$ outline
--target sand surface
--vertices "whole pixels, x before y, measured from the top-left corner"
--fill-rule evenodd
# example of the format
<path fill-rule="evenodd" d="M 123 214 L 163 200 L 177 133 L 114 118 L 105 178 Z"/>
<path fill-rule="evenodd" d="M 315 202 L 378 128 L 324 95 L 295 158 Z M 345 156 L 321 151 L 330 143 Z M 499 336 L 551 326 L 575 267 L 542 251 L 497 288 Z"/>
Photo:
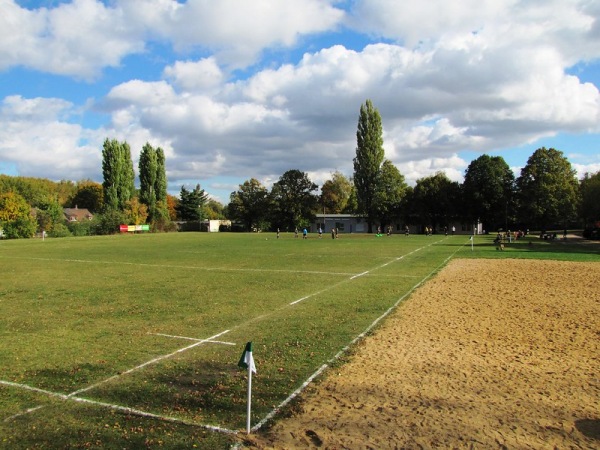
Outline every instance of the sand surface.
<path fill-rule="evenodd" d="M 512 260 L 454 260 L 434 278 L 421 287 L 386 320 L 384 324 L 357 346 L 348 364 L 329 370 L 325 379 L 303 393 L 298 413 L 291 417 L 277 420 L 275 426 L 244 439 L 244 445 L 251 448 L 270 449 L 318 448 L 329 449 L 416 449 L 420 448 L 533 449 L 600 449 L 600 263 Z"/>

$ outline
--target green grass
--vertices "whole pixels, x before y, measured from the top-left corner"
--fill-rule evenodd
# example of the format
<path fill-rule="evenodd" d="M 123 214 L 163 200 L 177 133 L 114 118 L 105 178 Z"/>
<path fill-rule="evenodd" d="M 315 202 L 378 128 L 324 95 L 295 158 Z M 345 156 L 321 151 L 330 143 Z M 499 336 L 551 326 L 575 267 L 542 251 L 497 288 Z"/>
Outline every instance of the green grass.
<path fill-rule="evenodd" d="M 246 341 L 252 340 L 258 371 L 253 380 L 253 425 L 259 422 L 278 405 L 423 280 L 441 268 L 450 257 L 505 258 L 545 258 L 600 262 L 599 245 L 524 240 L 507 246 L 504 252 L 495 251 L 491 237 L 476 237 L 472 250 L 467 236 L 394 236 L 344 235 L 338 240 L 310 238 L 307 242 L 284 233 L 278 241 L 273 234 L 215 234 L 183 233 L 171 234 L 9 241 L 0 241 L 0 382 L 0 426 L 0 448 L 134 448 L 138 447 L 185 448 L 228 448 L 236 436 L 210 430 L 207 425 L 237 431 L 245 429 L 247 373 L 236 366 Z M 182 337 L 204 339 L 220 334 L 217 340 L 234 344 L 207 342 L 174 354 L 196 342 Z M 161 416 L 153 418 L 130 414 L 106 405 L 115 405 Z M 96 403 L 74 401 L 76 396 Z M 156 363 L 138 367 L 158 357 Z"/>

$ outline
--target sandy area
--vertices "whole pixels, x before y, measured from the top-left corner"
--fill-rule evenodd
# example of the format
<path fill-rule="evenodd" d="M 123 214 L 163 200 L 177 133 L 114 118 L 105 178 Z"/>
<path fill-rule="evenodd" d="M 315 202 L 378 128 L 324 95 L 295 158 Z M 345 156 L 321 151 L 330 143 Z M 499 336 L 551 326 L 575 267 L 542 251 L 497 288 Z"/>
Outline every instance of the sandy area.
<path fill-rule="evenodd" d="M 512 260 L 454 260 L 439 274 L 419 289 L 386 320 L 376 333 L 361 342 L 347 364 L 329 371 L 326 378 L 303 394 L 298 414 L 278 421 L 272 428 L 251 436 L 244 442 L 247 447 L 265 449 L 320 448 L 327 449 L 415 449 L 419 448 L 600 449 L 600 263 Z"/>

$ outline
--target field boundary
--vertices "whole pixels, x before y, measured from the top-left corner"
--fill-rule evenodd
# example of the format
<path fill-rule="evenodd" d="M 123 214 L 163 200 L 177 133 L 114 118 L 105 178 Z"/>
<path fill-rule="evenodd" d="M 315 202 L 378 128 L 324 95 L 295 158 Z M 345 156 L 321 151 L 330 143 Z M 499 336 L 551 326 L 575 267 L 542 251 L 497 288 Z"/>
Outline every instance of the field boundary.
<path fill-rule="evenodd" d="M 410 295 L 419 287 L 436 273 L 450 261 L 467 243 L 459 247 L 441 263 L 437 266 L 428 274 L 413 286 L 382 314 L 377 318 L 361 333 L 357 336 L 324 364 L 308 378 L 302 384 L 302 385 L 291 394 L 255 425 L 251 428 L 251 432 L 255 432 L 259 430 L 269 421 L 273 419 L 279 412 L 295 398 L 306 389 L 306 387 L 349 350 L 353 346 L 362 339 L 382 320 L 398 307 L 398 305 Z M 427 247 L 436 244 L 433 242 L 415 250 L 404 256 L 406 256 Z M 378 267 L 380 268 L 403 258 L 403 256 Z"/>
<path fill-rule="evenodd" d="M 238 344 L 217 339 L 234 329 L 244 326 L 328 291 L 335 289 L 340 285 L 365 276 L 377 276 L 374 272 L 395 263 L 402 261 L 418 252 L 441 243 L 447 238 L 443 237 L 399 256 L 385 256 L 386 261 L 359 273 L 340 271 L 332 272 L 309 270 L 263 269 L 249 268 L 203 267 L 181 264 L 152 264 L 121 261 L 95 261 L 83 259 L 25 257 L 0 255 L 0 258 L 42 261 L 84 263 L 105 265 L 109 264 L 146 267 L 186 269 L 205 271 L 244 272 L 272 272 L 340 276 L 345 277 L 323 289 L 311 293 L 264 314 L 250 318 L 241 323 L 236 323 L 226 330 L 204 339 L 159 333 L 148 333 L 146 334 L 175 339 L 193 341 L 191 344 L 166 354 L 158 356 L 134 367 L 70 393 L 60 393 L 10 381 L 0 380 L 0 385 L 31 391 L 66 401 L 73 401 L 111 409 L 128 414 L 197 427 L 228 434 L 239 434 L 237 430 L 195 422 L 186 419 L 157 414 L 125 406 L 82 397 L 81 395 L 98 387 L 155 363 L 162 361 L 206 343 L 225 345 L 236 345 Z M 322 365 L 283 401 L 264 416 L 251 430 L 256 431 L 278 414 L 280 410 L 296 397 L 331 365 L 367 334 L 382 320 L 386 317 L 405 299 L 416 289 L 426 281 L 466 246 L 468 242 L 461 245 L 428 274 L 417 282 L 364 330 Z M 39 405 L 21 411 L 5 419 L 4 422 L 9 422 L 20 416 L 32 414 L 48 405 Z M 403 275 L 412 278 L 421 278 L 417 275 Z M 370 259 L 371 264 L 376 262 Z"/>

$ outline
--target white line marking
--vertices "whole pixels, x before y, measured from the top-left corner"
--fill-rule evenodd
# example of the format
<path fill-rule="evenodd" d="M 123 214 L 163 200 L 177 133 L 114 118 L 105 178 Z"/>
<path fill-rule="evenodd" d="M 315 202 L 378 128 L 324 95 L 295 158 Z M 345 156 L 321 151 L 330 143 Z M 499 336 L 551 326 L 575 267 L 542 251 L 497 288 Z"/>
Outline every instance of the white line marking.
<path fill-rule="evenodd" d="M 104 407 L 134 415 L 156 419 L 171 422 L 194 426 L 229 434 L 237 434 L 237 431 L 224 428 L 212 425 L 199 424 L 188 420 L 167 416 L 159 415 L 132 408 L 119 405 L 102 402 L 80 397 L 73 396 L 73 393 L 67 395 L 38 388 L 33 387 L 28 385 L 0 380 L 0 384 L 41 393 L 67 401 L 68 400 L 82 403 L 86 403 Z M 40 409 L 45 406 L 40 406 L 29 409 L 5 419 L 4 422 L 7 422 L 21 415 Z"/>
<path fill-rule="evenodd" d="M 199 342 L 199 341 L 203 341 L 209 343 L 213 343 L 227 345 L 238 345 L 238 344 L 230 342 L 221 341 L 195 338 L 183 336 L 172 335 L 161 333 L 147 333 L 150 335 L 162 336 L 172 338 L 188 340 Z"/>
<path fill-rule="evenodd" d="M 56 261 L 95 264 L 120 265 L 141 266 L 145 267 L 162 268 L 186 269 L 208 271 L 239 272 L 256 272 L 279 273 L 286 273 L 303 274 L 348 276 L 353 274 L 346 272 L 334 272 L 307 270 L 277 269 L 243 268 L 215 267 L 205 267 L 181 265 L 161 264 L 136 263 L 124 261 L 104 261 L 94 260 L 72 259 L 51 258 L 31 257 L 20 257 L 0 255 L 0 258 L 45 261 Z"/>
<path fill-rule="evenodd" d="M 408 256 L 424 248 L 431 246 L 434 243 L 430 243 L 430 244 L 416 249 L 406 254 L 396 258 L 381 265 L 377 266 L 372 269 L 363 272 L 359 274 L 355 274 L 349 278 L 329 286 L 326 288 L 308 295 L 289 303 L 288 305 L 294 305 L 299 303 L 307 299 L 318 295 L 322 293 L 332 289 L 342 284 L 360 277 L 371 273 L 394 262 L 399 261 Z"/>
<path fill-rule="evenodd" d="M 359 274 L 355 275 L 351 277 L 350 276 L 350 280 L 352 280 L 367 274 L 371 271 L 366 271 L 364 272 L 363 272 Z"/>
<path fill-rule="evenodd" d="M 347 352 L 349 348 L 371 331 L 380 321 L 386 317 L 407 297 L 416 289 L 420 286 L 449 261 L 465 244 L 460 247 L 403 295 L 389 308 L 382 315 L 377 318 L 360 334 L 355 338 L 312 374 L 304 383 L 277 406 L 250 430 L 254 432 L 258 430 L 270 420 L 285 406 L 298 395 L 319 375 L 334 362 Z"/>
<path fill-rule="evenodd" d="M 113 376 L 94 384 L 68 394 L 69 397 L 88 391 L 106 383 L 115 379 L 119 378 L 124 375 L 134 372 L 147 366 L 169 358 L 173 356 L 193 348 L 206 342 L 208 342 L 224 334 L 229 332 L 231 330 L 226 330 L 222 332 L 210 337 L 210 338 L 198 341 L 186 347 L 177 350 L 171 353 L 166 355 L 162 355 L 128 370 L 121 373 Z"/>
<path fill-rule="evenodd" d="M 40 405 L 35 407 L 27 409 L 11 416 L 3 420 L 7 423 L 21 416 L 28 414 L 45 407 L 45 405 Z"/>

